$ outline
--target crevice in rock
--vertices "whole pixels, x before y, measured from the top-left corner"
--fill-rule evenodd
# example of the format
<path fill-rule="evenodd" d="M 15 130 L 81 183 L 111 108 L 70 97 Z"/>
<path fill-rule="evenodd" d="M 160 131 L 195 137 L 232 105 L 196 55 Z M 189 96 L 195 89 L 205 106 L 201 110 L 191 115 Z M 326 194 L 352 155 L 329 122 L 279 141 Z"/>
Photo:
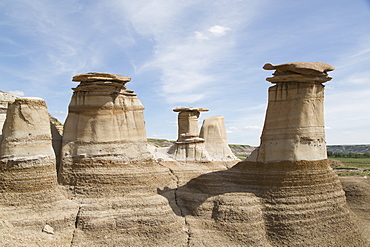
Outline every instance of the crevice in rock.
<path fill-rule="evenodd" d="M 166 167 L 174 178 L 176 179 L 176 188 L 174 191 L 174 200 L 177 207 L 180 213 L 180 214 L 184 219 L 185 227 L 185 231 L 188 236 L 187 241 L 187 245 L 185 246 L 190 246 L 190 240 L 191 236 L 190 225 L 186 217 L 186 215 L 182 208 L 179 204 L 178 199 L 178 190 L 180 186 L 180 179 L 178 175 L 176 174 L 174 170 L 168 167 Z M 158 164 L 164 167 L 165 167 L 164 165 L 160 164 L 160 162 L 158 162 Z"/>
<path fill-rule="evenodd" d="M 70 246 L 73 246 L 74 241 L 77 228 L 78 228 L 79 215 L 81 210 L 81 205 L 80 205 L 77 212 L 75 219 L 75 224 L 74 222 L 75 227 L 72 237 Z"/>

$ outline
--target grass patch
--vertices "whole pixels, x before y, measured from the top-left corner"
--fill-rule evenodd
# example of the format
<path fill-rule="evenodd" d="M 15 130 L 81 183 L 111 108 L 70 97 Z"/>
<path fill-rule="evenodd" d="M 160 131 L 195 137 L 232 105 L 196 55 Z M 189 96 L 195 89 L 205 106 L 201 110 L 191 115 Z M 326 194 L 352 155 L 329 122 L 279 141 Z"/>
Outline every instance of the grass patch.
<path fill-rule="evenodd" d="M 248 156 L 249 155 L 234 155 L 241 160 L 245 160 Z"/>
<path fill-rule="evenodd" d="M 366 173 L 350 172 L 340 172 L 339 171 L 338 176 L 360 176 L 364 177 L 365 176 L 370 177 L 370 173 Z"/>
<path fill-rule="evenodd" d="M 327 157 L 334 160 L 338 160 L 342 162 L 343 163 L 348 163 L 365 164 L 369 164 L 370 166 L 370 158 L 349 158 L 333 157 Z"/>

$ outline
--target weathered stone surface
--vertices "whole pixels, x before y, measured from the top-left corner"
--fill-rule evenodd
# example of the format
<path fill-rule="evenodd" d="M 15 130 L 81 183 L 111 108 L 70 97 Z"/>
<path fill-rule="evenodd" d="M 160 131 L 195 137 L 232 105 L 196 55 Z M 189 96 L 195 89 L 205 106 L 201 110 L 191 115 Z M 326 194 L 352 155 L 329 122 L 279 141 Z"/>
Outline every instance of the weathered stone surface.
<path fill-rule="evenodd" d="M 200 115 L 200 111 L 207 111 L 209 110 L 204 108 L 190 107 L 178 107 L 173 110 L 175 112 L 179 112 L 178 119 L 178 138 L 175 144 L 169 149 L 168 154 L 174 159 L 178 161 L 189 162 L 204 162 L 211 161 L 206 150 L 205 151 L 204 139 L 199 137 L 198 123 L 198 119 Z"/>
<path fill-rule="evenodd" d="M 261 138 L 261 142 L 260 147 L 247 159 L 262 162 L 273 162 L 287 160 L 291 161 L 306 160 L 321 160 L 327 158 L 324 125 L 324 87 L 321 83 L 315 82 L 308 82 L 302 83 L 294 81 L 275 81 L 276 85 L 269 88 L 268 106 L 266 114 L 265 123 Z M 307 70 L 311 70 L 316 67 L 311 64 Z M 323 71 L 328 70 L 329 65 L 323 67 Z M 300 69 L 305 71 L 303 65 L 306 63 L 302 63 Z"/>
<path fill-rule="evenodd" d="M 200 132 L 200 138 L 203 138 L 205 141 L 205 148 L 209 155 L 211 161 L 222 161 L 239 160 L 233 153 L 228 145 L 227 137 L 226 132 L 224 121 L 224 117 L 220 116 L 213 116 L 215 117 L 208 118 L 204 120 Z"/>
<path fill-rule="evenodd" d="M 170 208 L 165 199 L 157 194 L 157 189 L 167 186 L 172 188 L 176 186 L 176 180 L 167 167 L 160 165 L 148 148 L 143 111 L 144 107 L 132 90 L 126 90 L 123 83 L 115 81 L 115 77 L 124 78 L 120 76 L 104 74 L 104 83 L 101 82 L 101 72 L 86 79 L 80 76 L 73 78 L 83 80 L 79 86 L 75 88 L 69 108 L 69 113 L 64 128 L 61 167 L 59 173 L 60 182 L 71 189 L 71 196 L 77 198 L 84 198 L 77 217 L 76 226 L 72 245 L 81 246 L 111 246 L 115 245 L 134 246 L 152 245 L 165 246 L 169 241 L 175 244 L 186 242 L 187 235 L 182 229 L 184 224 L 182 218 L 175 215 Z"/>
<path fill-rule="evenodd" d="M 9 102 L 15 101 L 14 100 L 18 97 L 14 95 L 6 92 L 0 91 L 0 140 L 2 135 L 2 130 L 6 117 L 7 110 Z"/>
<path fill-rule="evenodd" d="M 320 151 L 313 144 L 303 148 L 298 143 L 288 144 L 314 133 L 314 137 L 322 137 L 321 118 L 309 121 L 306 115 L 311 116 L 321 109 L 323 92 L 320 83 L 279 82 L 271 91 L 270 97 L 278 99 L 286 104 L 270 99 L 261 146 L 265 153 L 254 152 L 254 159 L 245 160 L 228 169 L 215 161 L 197 162 L 181 162 L 165 157 L 164 152 L 153 155 L 154 151 L 146 146 L 145 132 L 136 128 L 143 125 L 142 107 L 133 92 L 125 89 L 123 84 L 105 80 L 93 81 L 103 75 L 96 75 L 84 80 L 90 84 L 75 88 L 65 129 L 67 135 L 63 145 L 63 160 L 60 172 L 62 186 L 73 200 L 58 201 L 48 204 L 24 207 L 0 207 L 0 242 L 6 245 L 71 246 L 369 246 L 362 238 L 351 217 L 340 182 L 327 160 L 308 153 Z M 218 117 L 205 121 L 200 137 L 194 127 L 198 117 L 190 114 L 185 119 L 193 121 L 179 133 L 180 145 L 202 145 L 206 147 L 208 137 L 221 145 L 226 138 L 223 123 Z M 294 111 L 291 103 L 300 103 L 300 97 L 309 102 L 309 106 L 319 108 L 311 113 L 305 105 Z M 46 224 L 54 227 L 54 234 L 45 234 L 42 230 Z M 281 110 L 279 106 L 289 108 L 282 117 L 270 109 Z M 279 145 L 276 150 L 268 145 L 276 138 Z M 301 160 L 302 157 L 314 157 L 313 160 Z M 215 145 L 209 150 L 221 149 Z M 134 108 L 138 115 L 131 114 Z M 290 140 L 287 145 L 284 138 Z M 117 128 L 126 130 L 122 133 Z M 303 130 L 296 131 L 303 125 Z"/>
<path fill-rule="evenodd" d="M 7 115 L 3 129 L 3 137 L 0 144 L 0 177 L 1 203 L 8 204 L 16 204 L 33 203 L 34 201 L 47 202 L 60 199 L 61 195 L 57 190 L 57 186 L 55 166 L 55 155 L 52 147 L 49 117 L 45 101 L 39 98 L 17 98 L 14 102 L 9 104 Z"/>
<path fill-rule="evenodd" d="M 0 146 L 0 243 L 4 246 L 69 246 L 74 230 L 75 216 L 78 210 L 78 205 L 70 200 L 66 200 L 58 189 L 54 153 L 52 146 L 49 117 L 45 101 L 39 98 L 18 98 L 9 105 L 3 131 L 3 137 Z M 53 235 L 46 236 L 42 231 L 46 223 L 55 226 L 58 232 Z"/>
<path fill-rule="evenodd" d="M 92 72 L 92 73 L 81 74 L 75 75 L 72 79 L 72 81 L 81 82 L 83 86 L 85 82 L 99 82 L 101 81 L 109 83 L 115 82 L 119 82 L 125 84 L 125 83 L 130 81 L 132 79 L 131 78 L 126 76 L 113 74 L 105 73 Z"/>
<path fill-rule="evenodd" d="M 314 63 L 310 62 L 294 62 L 292 63 L 287 63 L 279 65 L 273 65 L 269 63 L 265 64 L 263 68 L 266 70 L 276 70 L 274 73 L 274 77 L 268 78 L 266 80 L 273 83 L 282 82 L 315 82 L 322 83 L 333 79 L 327 75 L 327 72 L 335 69 L 335 67 L 331 65 L 324 63 L 318 62 Z"/>
<path fill-rule="evenodd" d="M 143 113 L 144 108 L 138 98 L 134 95 L 126 96 L 124 83 L 115 83 L 115 81 L 107 81 L 103 84 L 95 80 L 101 79 L 100 75 L 103 74 L 105 79 L 116 76 L 102 73 L 82 75 L 74 76 L 74 81 L 79 78 L 83 81 L 74 91 L 69 107 L 69 112 L 64 127 L 61 170 L 60 175 L 63 184 L 73 184 L 73 181 L 76 176 L 75 172 L 81 167 L 82 169 L 94 160 L 102 162 L 122 162 L 134 160 L 139 158 L 141 160 L 150 158 L 150 154 L 146 148 L 146 136 Z M 85 81 L 88 81 L 90 86 L 86 86 Z M 73 171 L 72 166 L 77 168 Z"/>

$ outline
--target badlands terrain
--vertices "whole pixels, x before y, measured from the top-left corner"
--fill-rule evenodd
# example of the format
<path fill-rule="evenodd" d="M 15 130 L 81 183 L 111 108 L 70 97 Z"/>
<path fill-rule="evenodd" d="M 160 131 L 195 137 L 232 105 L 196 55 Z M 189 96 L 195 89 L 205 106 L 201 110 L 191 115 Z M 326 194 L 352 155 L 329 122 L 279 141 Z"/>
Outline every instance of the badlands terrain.
<path fill-rule="evenodd" d="M 48 115 L 46 102 L 39 98 L 17 98 L 5 95 L 1 103 L 2 130 L 0 148 L 0 243 L 4 246 L 369 246 L 369 181 L 367 177 L 339 177 L 327 155 L 324 126 L 324 83 L 331 79 L 327 73 L 335 68 L 325 63 L 309 63 L 298 62 L 278 65 L 267 64 L 262 68 L 274 71 L 273 76 L 266 79 L 274 85 L 269 88 L 268 105 L 260 144 L 245 160 L 239 160 L 228 146 L 223 117 L 217 116 L 206 119 L 198 131 L 198 121 L 200 113 L 209 109 L 197 107 L 177 107 L 172 110 L 178 115 L 178 139 L 169 146 L 157 147 L 147 141 L 143 111 L 144 107 L 135 93 L 125 87 L 130 77 L 105 73 L 91 73 L 75 75 L 72 80 L 80 83 L 73 91 L 68 116 L 62 128 Z"/>

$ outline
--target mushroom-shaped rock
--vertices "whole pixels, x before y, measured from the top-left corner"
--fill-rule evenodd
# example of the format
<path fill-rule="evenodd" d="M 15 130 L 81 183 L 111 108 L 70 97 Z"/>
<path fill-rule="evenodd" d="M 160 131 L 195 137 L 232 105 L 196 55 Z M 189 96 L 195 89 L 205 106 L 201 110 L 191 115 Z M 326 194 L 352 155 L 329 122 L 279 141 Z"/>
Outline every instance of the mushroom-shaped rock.
<path fill-rule="evenodd" d="M 126 76 L 113 74 L 97 72 L 93 72 L 89 73 L 75 75 L 72 79 L 72 81 L 81 82 L 87 82 L 104 81 L 121 82 L 125 83 L 130 81 L 132 79 L 131 78 Z"/>
<path fill-rule="evenodd" d="M 322 83 L 333 79 L 327 75 L 327 72 L 335 69 L 335 67 L 326 63 L 318 62 L 294 62 L 290 63 L 286 63 L 278 65 L 273 65 L 270 63 L 265 64 L 262 69 L 269 70 L 277 70 L 273 73 L 274 77 L 268 78 L 266 80 L 273 83 L 284 82 L 315 82 Z"/>
<path fill-rule="evenodd" d="M 170 148 L 168 152 L 175 160 L 188 162 L 186 161 L 209 161 L 208 153 L 206 152 L 204 144 L 204 139 L 199 137 L 198 123 L 198 119 L 200 115 L 200 111 L 208 111 L 208 109 L 196 107 L 177 107 L 172 110 L 175 112 L 179 112 L 178 119 L 178 138 L 176 143 Z"/>

